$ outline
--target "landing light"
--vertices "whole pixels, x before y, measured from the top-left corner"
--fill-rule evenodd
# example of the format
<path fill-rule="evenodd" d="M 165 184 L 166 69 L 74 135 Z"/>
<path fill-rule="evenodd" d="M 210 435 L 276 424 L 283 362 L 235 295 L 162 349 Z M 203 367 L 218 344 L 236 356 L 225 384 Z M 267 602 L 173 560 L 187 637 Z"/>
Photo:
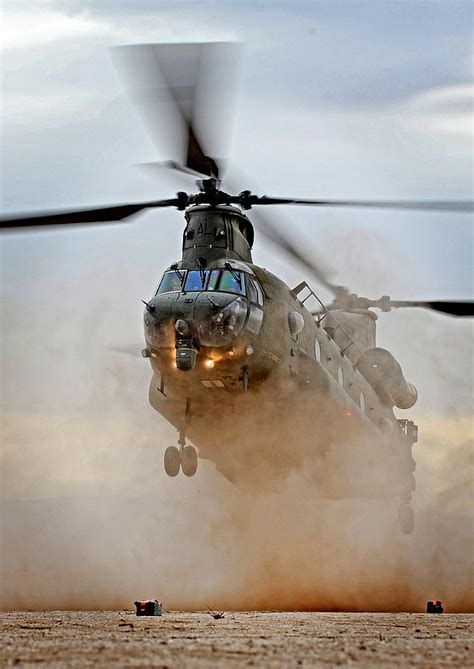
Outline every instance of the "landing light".
<path fill-rule="evenodd" d="M 215 362 L 213 360 L 209 359 L 204 362 L 206 363 L 204 363 L 207 368 L 213 368 L 215 364 Z"/>
<path fill-rule="evenodd" d="M 353 415 L 351 410 L 347 410 L 345 413 L 347 417 L 352 417 L 352 415 Z"/>

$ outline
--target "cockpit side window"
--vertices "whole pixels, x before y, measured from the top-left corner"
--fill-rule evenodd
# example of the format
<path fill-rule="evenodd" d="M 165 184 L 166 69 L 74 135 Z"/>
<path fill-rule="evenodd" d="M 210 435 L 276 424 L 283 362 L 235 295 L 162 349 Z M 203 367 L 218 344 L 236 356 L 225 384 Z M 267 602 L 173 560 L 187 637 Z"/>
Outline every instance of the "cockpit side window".
<path fill-rule="evenodd" d="M 247 291 L 248 297 L 250 301 L 256 303 L 257 301 L 257 293 L 254 282 L 252 280 L 248 275 L 247 280 Z"/>
<path fill-rule="evenodd" d="M 254 279 L 247 275 L 247 286 L 248 296 L 250 301 L 256 303 L 263 308 L 263 292 L 257 280 Z"/>
<path fill-rule="evenodd" d="M 263 292 L 262 288 L 257 280 L 247 275 L 247 294 L 251 302 L 255 302 L 259 307 L 263 307 Z"/>
<path fill-rule="evenodd" d="M 181 291 L 183 278 L 184 278 L 184 273 L 173 271 L 164 273 L 156 294 L 160 293 L 171 292 L 177 292 Z"/>
<path fill-rule="evenodd" d="M 263 290 L 259 282 L 255 280 L 255 285 L 257 292 L 257 300 L 258 304 L 262 307 L 264 306 L 264 295 Z"/>

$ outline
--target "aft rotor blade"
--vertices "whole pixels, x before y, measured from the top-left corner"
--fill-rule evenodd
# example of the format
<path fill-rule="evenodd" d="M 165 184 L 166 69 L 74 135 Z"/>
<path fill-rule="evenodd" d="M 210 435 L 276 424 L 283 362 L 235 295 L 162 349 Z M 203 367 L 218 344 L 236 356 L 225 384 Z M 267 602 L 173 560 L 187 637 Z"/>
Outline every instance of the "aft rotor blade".
<path fill-rule="evenodd" d="M 333 207 L 362 208 L 412 210 L 445 212 L 460 213 L 474 212 L 474 201 L 403 201 L 352 200 L 317 200 L 294 198 L 285 198 L 262 196 L 251 196 L 250 202 L 252 206 L 257 204 L 262 205 L 293 204 L 310 206 Z"/>
<path fill-rule="evenodd" d="M 180 201 L 176 198 L 172 199 L 140 203 L 109 206 L 83 210 L 29 213 L 16 215 L 11 218 L 4 218 L 0 219 L 0 229 L 36 226 L 64 225 L 75 224 L 79 225 L 119 221 L 123 220 L 136 213 L 148 208 L 165 207 L 176 207 L 180 206 Z"/>
<path fill-rule="evenodd" d="M 411 307 L 420 307 L 433 310 L 450 315 L 458 317 L 474 317 L 474 301 L 456 301 L 390 301 L 390 308 Z"/>

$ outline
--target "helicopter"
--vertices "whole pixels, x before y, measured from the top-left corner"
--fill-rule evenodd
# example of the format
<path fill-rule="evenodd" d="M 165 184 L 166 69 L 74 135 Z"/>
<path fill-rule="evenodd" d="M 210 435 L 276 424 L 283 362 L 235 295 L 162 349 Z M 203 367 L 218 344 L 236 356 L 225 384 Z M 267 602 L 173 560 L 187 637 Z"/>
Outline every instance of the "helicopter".
<path fill-rule="evenodd" d="M 117 222 L 147 209 L 173 207 L 184 213 L 185 225 L 182 241 L 182 257 L 165 268 L 155 292 L 144 304 L 144 358 L 149 360 L 153 372 L 149 392 L 150 405 L 177 430 L 177 445 L 169 445 L 163 454 L 166 475 L 193 477 L 198 470 L 198 458 L 212 461 L 219 472 L 238 487 L 277 485 L 292 471 L 302 471 L 323 498 L 395 498 L 399 500 L 399 524 L 406 535 L 414 531 L 414 515 L 411 502 L 416 485 L 413 449 L 419 430 L 413 421 L 395 417 L 394 409 L 409 409 L 417 402 L 417 389 L 407 381 L 394 355 L 376 345 L 376 308 L 384 312 L 403 307 L 421 307 L 454 316 L 473 316 L 472 301 L 393 301 L 387 295 L 372 301 L 330 281 L 316 260 L 297 248 L 291 234 L 276 229 L 269 218 L 251 214 L 261 234 L 279 246 L 335 297 L 326 305 L 305 280 L 291 288 L 284 281 L 253 262 L 254 224 L 247 213 L 255 207 L 285 204 L 308 206 L 473 212 L 472 201 L 393 201 L 308 199 L 261 196 L 244 189 L 235 195 L 223 189 L 221 163 L 211 153 L 199 125 L 207 115 L 197 104 L 210 93 L 201 83 L 217 62 L 221 69 L 230 45 L 194 44 L 122 46 L 120 53 L 140 63 L 138 100 L 141 105 L 155 104 L 155 95 L 164 95 L 183 131 L 184 160 L 156 164 L 197 178 L 198 193 L 178 192 L 174 198 L 72 211 L 34 213 L 1 220 L 2 228 Z"/>

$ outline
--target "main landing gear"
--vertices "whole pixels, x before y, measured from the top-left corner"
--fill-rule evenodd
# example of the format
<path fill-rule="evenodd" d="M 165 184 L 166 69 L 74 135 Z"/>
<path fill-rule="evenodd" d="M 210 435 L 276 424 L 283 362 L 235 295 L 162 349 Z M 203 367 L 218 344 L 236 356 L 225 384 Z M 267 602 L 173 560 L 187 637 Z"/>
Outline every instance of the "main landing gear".
<path fill-rule="evenodd" d="M 413 509 L 411 505 L 412 498 L 412 494 L 416 486 L 416 482 L 413 474 L 410 474 L 409 479 L 409 490 L 406 491 L 400 499 L 400 504 L 398 512 L 398 521 L 401 529 L 404 534 L 409 535 L 413 533 L 415 525 L 415 518 Z"/>
<path fill-rule="evenodd" d="M 400 498 L 400 504 L 398 512 L 398 519 L 400 528 L 404 534 L 409 535 L 413 533 L 415 525 L 415 518 L 413 509 L 411 505 L 412 496 L 416 488 L 416 482 L 414 474 L 416 467 L 416 463 L 412 456 L 412 450 L 413 446 L 418 440 L 418 428 L 411 420 L 397 420 L 405 438 L 408 451 L 407 456 L 407 466 L 405 474 L 407 481 L 404 491 Z"/>
<path fill-rule="evenodd" d="M 413 509 L 409 503 L 402 503 L 399 508 L 398 513 L 398 518 L 399 524 L 401 529 L 404 534 L 409 535 L 413 532 L 415 524 L 414 512 Z"/>
<path fill-rule="evenodd" d="M 181 467 L 184 476 L 192 477 L 196 474 L 198 462 L 196 449 L 192 446 L 186 444 L 184 434 L 180 432 L 180 437 L 178 443 L 180 447 L 171 446 L 166 449 L 164 457 L 164 466 L 166 474 L 171 477 L 177 476 Z"/>

